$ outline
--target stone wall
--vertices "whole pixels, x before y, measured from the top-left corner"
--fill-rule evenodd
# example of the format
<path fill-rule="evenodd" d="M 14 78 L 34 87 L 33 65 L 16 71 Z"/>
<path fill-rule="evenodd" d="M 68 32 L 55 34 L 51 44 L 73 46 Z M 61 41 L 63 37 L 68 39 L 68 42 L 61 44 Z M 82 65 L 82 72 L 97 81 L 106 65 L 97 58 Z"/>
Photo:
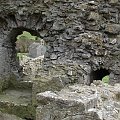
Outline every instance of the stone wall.
<path fill-rule="evenodd" d="M 78 78 L 80 78 L 79 83 L 90 83 L 90 76 L 91 72 L 100 69 L 105 69 L 109 71 L 111 84 L 119 81 L 120 77 L 120 68 L 119 70 L 120 62 L 119 63 L 120 56 L 120 52 L 119 54 L 120 46 L 120 1 L 118 0 L 98 0 L 94 1 L 86 0 L 73 0 L 75 1 L 69 0 L 44 0 L 36 1 L 32 0 L 23 1 L 25 0 L 20 1 L 10 0 L 1 0 L 0 9 L 0 62 L 0 74 L 7 74 L 13 72 L 19 73 L 19 67 L 16 60 L 15 55 L 16 55 L 15 51 L 15 47 L 16 36 L 20 34 L 24 30 L 29 31 L 32 35 L 36 35 L 44 39 L 46 43 L 47 49 L 44 62 L 43 68 L 45 73 L 50 71 L 52 66 L 62 65 L 63 67 L 68 66 L 65 70 L 65 78 L 72 76 L 74 82 Z M 74 77 L 73 73 L 75 68 L 77 68 L 72 66 L 78 66 L 77 70 L 79 73 Z"/>

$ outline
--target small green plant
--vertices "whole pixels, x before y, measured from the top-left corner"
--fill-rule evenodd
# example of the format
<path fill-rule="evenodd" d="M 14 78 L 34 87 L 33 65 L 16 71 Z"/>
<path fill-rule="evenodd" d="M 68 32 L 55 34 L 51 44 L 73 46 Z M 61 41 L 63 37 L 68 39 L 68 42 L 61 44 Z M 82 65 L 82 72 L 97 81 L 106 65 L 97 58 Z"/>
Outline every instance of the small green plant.
<path fill-rule="evenodd" d="M 37 36 L 34 36 L 29 33 L 30 32 L 25 31 L 24 30 L 22 34 L 17 36 L 17 40 L 36 40 Z"/>
<path fill-rule="evenodd" d="M 102 82 L 106 84 L 110 83 L 109 82 L 109 78 L 110 80 L 109 75 L 106 75 L 108 76 L 104 76 L 102 79 Z"/>
<path fill-rule="evenodd" d="M 19 60 L 23 60 L 23 57 L 28 55 L 26 54 L 28 53 L 17 53 L 17 58 L 18 56 Z"/>

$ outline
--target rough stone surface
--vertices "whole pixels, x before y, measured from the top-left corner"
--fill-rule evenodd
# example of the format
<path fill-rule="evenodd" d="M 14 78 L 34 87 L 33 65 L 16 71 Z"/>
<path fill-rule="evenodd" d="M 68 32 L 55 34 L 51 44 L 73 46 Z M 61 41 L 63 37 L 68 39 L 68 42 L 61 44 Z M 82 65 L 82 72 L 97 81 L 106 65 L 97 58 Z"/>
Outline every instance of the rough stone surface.
<path fill-rule="evenodd" d="M 37 99 L 39 103 L 39 106 L 37 107 L 36 120 L 45 120 L 43 119 L 50 120 L 81 120 L 79 119 L 86 120 L 119 120 L 120 118 L 120 95 L 120 85 L 118 84 L 114 85 L 116 86 L 111 86 L 107 85 L 107 86 L 103 84 L 99 81 L 96 81 L 90 86 L 74 85 L 69 87 L 65 89 L 63 89 L 59 92 L 45 91 L 47 92 L 40 93 L 37 95 Z"/>
<path fill-rule="evenodd" d="M 16 57 L 15 44 L 16 40 L 16 36 L 22 33 L 22 31 L 27 31 L 34 35 L 44 39 L 46 43 L 47 50 L 45 55 L 44 66 L 48 68 L 51 66 L 62 64 L 70 64 L 66 61 L 71 61 L 71 64 L 75 64 L 82 65 L 86 64 L 89 67 L 86 69 L 96 70 L 102 68 L 104 68 L 110 71 L 113 77 L 110 76 L 111 84 L 119 82 L 120 77 L 119 60 L 120 42 L 119 44 L 120 28 L 120 16 L 119 18 L 120 10 L 120 2 L 117 0 L 110 0 L 106 1 L 104 0 L 96 1 L 92 1 L 88 0 L 88 1 L 77 0 L 73 1 L 69 0 L 68 1 L 64 0 L 52 0 L 32 1 L 28 0 L 16 1 L 7 0 L 5 1 L 1 1 L 0 10 L 0 47 L 1 45 L 0 52 L 0 67 L 0 72 L 2 75 L 10 73 L 19 73 L 21 69 L 20 68 L 18 62 L 15 57 Z M 89 80 L 91 72 L 86 73 L 83 70 L 79 71 L 83 74 L 87 74 L 83 80 L 85 84 L 86 78 L 88 82 Z M 77 77 L 83 77 L 80 73 Z"/>
<path fill-rule="evenodd" d="M 24 75 L 27 75 L 30 79 L 31 81 L 32 79 L 33 78 L 37 75 L 40 70 L 40 69 L 42 66 L 42 62 L 44 58 L 44 55 L 36 57 L 36 58 L 29 57 L 25 55 L 21 55 L 23 56 L 19 59 L 20 63 L 20 66 L 22 66 L 23 70 L 22 70 Z"/>
<path fill-rule="evenodd" d="M 14 115 L 5 114 L 0 112 L 0 120 L 25 120 L 23 119 L 22 119 Z"/>
<path fill-rule="evenodd" d="M 32 105 L 31 101 L 32 99 L 31 94 L 32 94 L 31 90 L 25 90 L 23 87 L 20 91 L 20 89 L 18 90 L 12 89 L 8 89 L 3 92 L 4 93 L 0 95 L 0 111 L 4 113 L 13 114 L 22 118 L 29 118 L 33 119 L 35 116 L 35 109 Z M 12 120 L 12 115 L 11 118 L 10 120 Z M 4 119 L 6 120 L 8 118 Z"/>
<path fill-rule="evenodd" d="M 46 51 L 46 49 L 45 45 L 41 45 L 40 43 L 35 43 L 35 42 L 29 46 L 29 56 L 33 58 L 36 58 L 40 56 L 44 56 Z"/>

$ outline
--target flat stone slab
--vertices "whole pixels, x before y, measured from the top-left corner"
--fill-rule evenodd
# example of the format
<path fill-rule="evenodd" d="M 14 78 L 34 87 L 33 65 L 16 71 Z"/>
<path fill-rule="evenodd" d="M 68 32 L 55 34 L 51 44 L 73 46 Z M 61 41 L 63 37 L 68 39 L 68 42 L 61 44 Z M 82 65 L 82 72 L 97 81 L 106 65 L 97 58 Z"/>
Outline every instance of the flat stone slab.
<path fill-rule="evenodd" d="M 17 105 L 27 105 L 31 103 L 31 92 L 27 90 L 8 90 L 4 91 L 4 93 L 0 95 L 0 102 L 8 102 L 13 103 Z"/>
<path fill-rule="evenodd" d="M 41 93 L 37 94 L 37 96 L 38 102 L 42 102 L 43 101 L 47 103 L 50 102 L 50 103 L 54 102 L 54 104 L 58 104 L 59 106 L 59 104 L 64 107 L 66 108 L 69 107 L 78 106 L 80 107 L 82 111 L 84 111 L 91 108 L 95 108 L 94 107 L 97 103 L 96 104 L 97 100 L 97 97 L 95 91 L 92 91 L 89 89 L 86 91 L 80 93 L 76 91 L 72 91 L 69 89 L 64 89 L 59 92 L 53 93 L 55 92 L 48 91 Z"/>
<path fill-rule="evenodd" d="M 30 90 L 25 90 L 21 89 L 17 90 L 11 89 L 13 90 L 7 89 L 9 90 L 5 90 L 3 93 L 3 94 L 0 95 L 0 110 L 1 112 L 15 115 L 21 118 L 28 118 L 33 119 L 35 115 L 35 108 L 36 107 L 32 106 L 32 91 Z M 15 119 L 11 119 L 9 120 L 13 120 Z"/>
<path fill-rule="evenodd" d="M 20 118 L 14 115 L 12 115 L 5 113 L 0 112 L 0 120 L 25 120 L 25 119 Z"/>

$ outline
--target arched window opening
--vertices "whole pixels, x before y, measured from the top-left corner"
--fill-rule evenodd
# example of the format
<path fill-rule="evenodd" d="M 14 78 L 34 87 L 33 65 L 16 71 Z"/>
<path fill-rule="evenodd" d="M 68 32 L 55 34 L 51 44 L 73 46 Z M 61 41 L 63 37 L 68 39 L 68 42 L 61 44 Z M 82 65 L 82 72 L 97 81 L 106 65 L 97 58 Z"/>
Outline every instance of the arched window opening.
<path fill-rule="evenodd" d="M 17 76 L 21 75 L 22 69 L 22 68 L 19 63 L 19 56 L 21 56 L 23 54 L 28 54 L 28 48 L 32 43 L 36 41 L 38 42 L 37 38 L 39 38 L 39 33 L 37 31 L 29 29 L 22 27 L 18 27 L 20 28 L 16 28 L 12 29 L 12 30 L 9 34 L 6 40 L 4 40 L 3 47 L 5 47 L 6 48 L 8 52 L 7 51 L 8 57 L 5 59 L 9 59 L 6 61 L 9 61 L 10 67 L 11 72 L 17 75 Z"/>

